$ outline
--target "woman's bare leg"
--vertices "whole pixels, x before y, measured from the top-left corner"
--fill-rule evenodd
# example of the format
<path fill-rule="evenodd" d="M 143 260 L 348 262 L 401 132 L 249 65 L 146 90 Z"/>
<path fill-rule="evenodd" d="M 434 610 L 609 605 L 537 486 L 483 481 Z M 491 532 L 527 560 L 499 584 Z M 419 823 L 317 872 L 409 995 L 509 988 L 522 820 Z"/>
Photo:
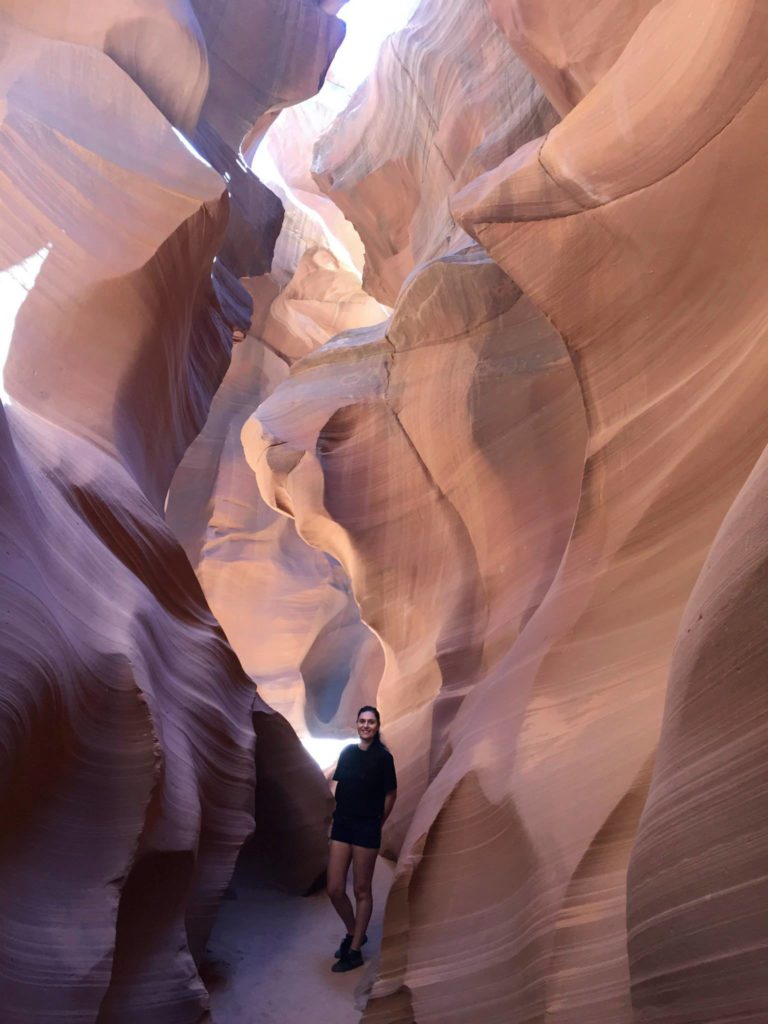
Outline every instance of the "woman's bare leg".
<path fill-rule="evenodd" d="M 360 950 L 371 916 L 373 904 L 372 893 L 372 881 L 378 850 L 361 847 L 353 845 L 352 850 L 353 880 L 356 908 L 354 922 L 354 930 L 350 930 L 353 936 L 351 950 Z"/>
<path fill-rule="evenodd" d="M 330 843 L 327 873 L 327 893 L 335 909 L 345 926 L 348 934 L 353 934 L 355 926 L 355 915 L 349 898 L 346 891 L 347 876 L 353 853 L 353 846 L 331 839 Z"/>

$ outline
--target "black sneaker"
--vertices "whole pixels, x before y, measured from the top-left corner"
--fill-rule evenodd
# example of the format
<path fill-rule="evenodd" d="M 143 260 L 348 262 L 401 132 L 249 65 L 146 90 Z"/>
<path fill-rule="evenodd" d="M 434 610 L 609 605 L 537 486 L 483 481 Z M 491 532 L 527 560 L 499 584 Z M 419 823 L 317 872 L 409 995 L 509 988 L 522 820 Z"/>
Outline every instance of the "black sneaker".
<path fill-rule="evenodd" d="M 350 971 L 362 966 L 364 961 L 360 950 L 350 950 L 347 954 L 339 959 L 331 968 L 332 971 L 338 973 Z"/>
<path fill-rule="evenodd" d="M 337 959 L 340 959 L 347 955 L 350 949 L 353 937 L 348 932 L 333 956 Z M 362 941 L 361 946 L 365 944 L 369 938 L 365 935 Z"/>

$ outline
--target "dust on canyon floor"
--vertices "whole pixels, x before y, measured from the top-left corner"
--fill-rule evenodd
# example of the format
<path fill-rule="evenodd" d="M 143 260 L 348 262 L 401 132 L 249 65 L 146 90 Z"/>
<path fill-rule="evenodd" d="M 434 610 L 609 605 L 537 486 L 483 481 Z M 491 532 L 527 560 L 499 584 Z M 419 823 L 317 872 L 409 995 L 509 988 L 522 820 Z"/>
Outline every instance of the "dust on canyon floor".
<path fill-rule="evenodd" d="M 224 899 L 208 946 L 204 970 L 211 997 L 212 1018 L 215 1024 L 338 1024 L 358 1024 L 380 945 L 384 908 L 394 872 L 394 864 L 379 857 L 374 877 L 374 911 L 368 931 L 369 941 L 364 949 L 366 968 L 344 974 L 332 974 L 333 954 L 344 931 L 324 892 L 301 898 L 257 885 L 236 873 L 229 899 Z"/>

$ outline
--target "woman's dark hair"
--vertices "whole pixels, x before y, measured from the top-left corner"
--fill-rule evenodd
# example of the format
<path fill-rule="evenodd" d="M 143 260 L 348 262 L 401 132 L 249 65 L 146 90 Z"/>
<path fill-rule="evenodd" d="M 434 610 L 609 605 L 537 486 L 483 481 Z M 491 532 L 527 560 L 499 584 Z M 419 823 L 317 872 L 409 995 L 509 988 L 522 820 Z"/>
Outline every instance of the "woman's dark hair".
<path fill-rule="evenodd" d="M 357 713 L 356 720 L 358 719 L 363 712 L 371 712 L 375 717 L 379 727 L 371 742 L 371 747 L 376 748 L 388 749 L 382 741 L 380 733 L 381 719 L 378 709 L 373 706 L 367 705 L 360 708 Z"/>

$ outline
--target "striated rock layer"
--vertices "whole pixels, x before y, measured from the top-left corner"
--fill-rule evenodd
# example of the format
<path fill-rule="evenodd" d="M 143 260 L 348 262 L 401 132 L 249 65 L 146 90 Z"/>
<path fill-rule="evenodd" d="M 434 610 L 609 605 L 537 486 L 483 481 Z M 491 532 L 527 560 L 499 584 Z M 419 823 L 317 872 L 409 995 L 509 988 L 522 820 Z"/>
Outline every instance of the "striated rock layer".
<path fill-rule="evenodd" d="M 447 756 L 451 720 L 485 669 L 484 661 L 507 648 L 542 597 L 558 563 L 572 523 L 586 439 L 581 395 L 561 341 L 510 281 L 479 249 L 429 265 L 409 283 L 385 332 L 378 329 L 344 334 L 297 364 L 289 380 L 264 403 L 242 433 L 247 456 L 271 505 L 295 515 L 301 537 L 336 556 L 349 572 L 362 615 L 383 644 L 387 662 L 376 698 L 387 725 L 387 741 L 397 755 L 402 791 L 392 823 L 399 839 L 425 786 Z M 537 421 L 521 416 L 510 394 L 524 407 L 537 406 Z M 549 520 L 543 513 L 551 504 L 563 512 Z"/>
<path fill-rule="evenodd" d="M 193 132 L 209 87 L 209 68 L 208 55 L 201 28 L 190 6 L 178 0 L 80 0 L 76 5 L 53 0 L 2 0 L 0 11 L 17 25 L 43 37 L 102 51 L 134 81 L 170 122 L 186 134 Z"/>
<path fill-rule="evenodd" d="M 764 0 L 422 1 L 410 25 L 387 42 L 374 73 L 317 145 L 310 183 L 306 141 L 274 138 L 269 153 L 289 165 L 282 181 L 310 213 L 292 210 L 275 277 L 266 274 L 283 211 L 243 163 L 282 107 L 316 90 L 343 33 L 334 2 L 90 3 L 76 16 L 67 4 L 2 2 L 0 258 L 8 287 L 30 289 L 12 325 L 0 419 L 0 822 L 0 1006 L 13 1024 L 206 1021 L 209 1002 L 196 968 L 218 903 L 247 834 L 243 861 L 280 885 L 306 892 L 324 870 L 327 788 L 286 721 L 255 694 L 254 678 L 295 723 L 341 730 L 359 699 L 376 699 L 398 765 L 401 795 L 385 836 L 386 853 L 400 857 L 364 1021 L 382 1024 L 652 1024 L 761 1024 L 766 1019 L 764 601 L 768 205 L 765 200 L 768 10 Z M 216 170 L 185 150 L 170 124 L 192 136 Z M 242 667 L 203 597 L 203 588 L 245 663 Z M 365 246 L 364 295 L 352 270 L 361 253 Z M 244 337 L 226 377 L 233 331 Z"/>
<path fill-rule="evenodd" d="M 0 250 L 4 285 L 23 299 L 9 333 L 3 384 L 11 405 L 0 410 L 0 667 L 0 1002 L 2 1019 L 17 1024 L 60 1022 L 196 1022 L 207 1019 L 208 998 L 196 967 L 240 847 L 258 821 L 257 854 L 278 881 L 303 892 L 324 869 L 327 787 L 284 719 L 261 701 L 210 612 L 184 552 L 161 518 L 168 485 L 187 446 L 201 427 L 229 360 L 233 326 L 245 327 L 250 319 L 248 294 L 220 267 L 212 284 L 211 262 L 224 236 L 229 206 L 221 178 L 183 146 L 165 116 L 187 126 L 196 115 L 199 80 L 175 66 L 159 86 L 148 51 L 130 62 L 131 10 L 102 7 L 89 35 L 54 4 L 2 5 L 24 25 L 2 16 Z M 200 37 L 175 5 L 155 8 L 147 33 L 161 26 L 170 52 L 192 54 Z M 182 77 L 195 95 L 173 95 Z"/>
<path fill-rule="evenodd" d="M 563 116 L 580 102 L 617 60 L 640 23 L 661 0 L 598 0 L 594 3 L 564 3 L 560 0 L 486 0 L 491 16 L 508 38 L 512 47 L 529 68 L 557 111 Z"/>
<path fill-rule="evenodd" d="M 240 845 L 253 826 L 253 692 L 205 606 L 182 552 L 126 472 L 92 445 L 15 407 L 3 429 L 3 613 L 2 820 L 3 1013 L 19 1024 L 66 1020 L 199 1020 L 207 1000 L 192 959 L 202 952 L 216 905 L 228 881 Z"/>
<path fill-rule="evenodd" d="M 728 519 L 690 608 L 682 617 L 718 530 L 768 440 L 765 279 L 766 207 L 762 192 L 767 17 L 764 3 L 607 2 L 585 12 L 519 0 L 508 5 L 421 5 L 412 25 L 389 43 L 372 78 L 317 147 L 315 177 L 358 230 L 366 248 L 366 287 L 395 306 L 386 328 L 344 333 L 298 363 L 243 431 L 246 452 L 267 502 L 295 519 L 301 536 L 345 565 L 364 619 L 380 638 L 387 660 L 377 697 L 401 774 L 402 792 L 386 844 L 400 855 L 379 970 L 364 1019 L 385 1024 L 539 1021 L 615 1024 L 759 1021 L 768 1011 L 762 974 L 767 936 L 756 913 L 766 814 L 757 810 L 765 787 L 752 753 L 760 742 L 759 647 L 727 633 L 760 561 L 756 476 Z M 472 136 L 461 97 L 476 96 L 490 130 Z M 741 692 L 759 719 L 716 710 Z M 559 125 L 519 60 L 526 60 L 564 119 Z M 382 131 L 406 110 L 412 131 Z M 731 723 L 732 740 L 712 732 L 719 719 Z M 444 58 L 460 42 L 462 61 Z M 741 522 L 749 540 L 735 548 Z"/>
<path fill-rule="evenodd" d="M 766 767 L 764 754 L 768 724 L 765 629 L 767 544 L 766 497 L 768 457 L 764 453 L 725 519 L 698 580 L 681 625 L 671 668 L 668 699 L 654 778 L 630 865 L 628 918 L 634 1004 L 640 1021 L 663 1019 L 672 1022 L 695 1020 L 762 1021 L 768 1006 L 766 891 L 765 868 L 768 840 L 765 822 Z"/>

